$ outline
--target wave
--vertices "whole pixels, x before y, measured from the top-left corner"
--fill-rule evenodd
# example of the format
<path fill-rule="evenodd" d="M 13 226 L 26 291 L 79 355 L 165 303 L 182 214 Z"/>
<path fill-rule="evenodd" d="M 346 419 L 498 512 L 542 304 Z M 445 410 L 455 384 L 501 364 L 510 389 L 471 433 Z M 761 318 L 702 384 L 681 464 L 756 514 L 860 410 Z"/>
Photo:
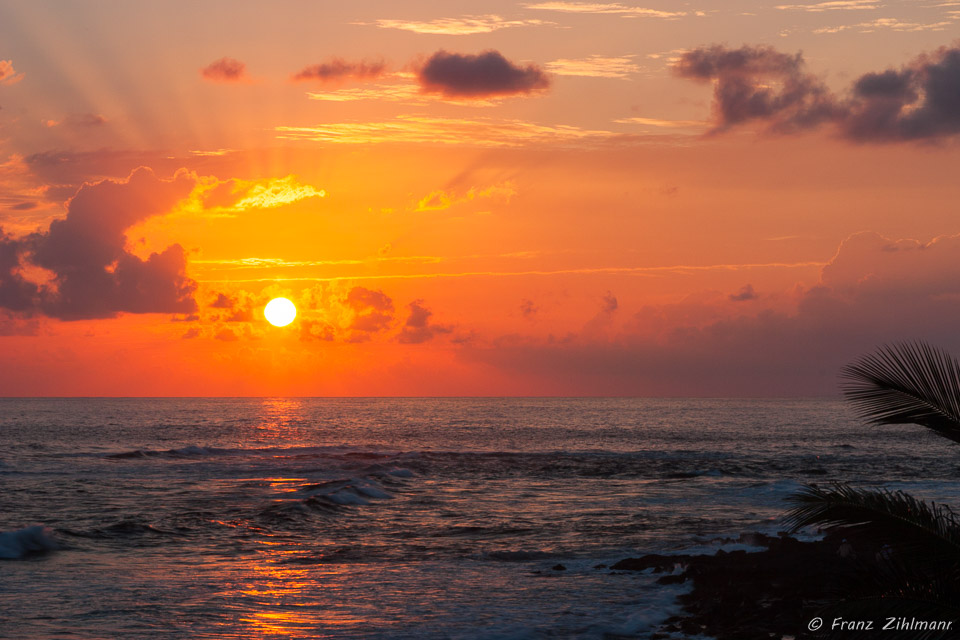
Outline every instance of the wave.
<path fill-rule="evenodd" d="M 33 554 L 41 553 L 62 548 L 60 544 L 51 537 L 51 530 L 43 525 L 36 525 L 13 531 L 0 532 L 0 559 L 20 559 Z"/>
<path fill-rule="evenodd" d="M 183 458 L 230 457 L 260 457 L 305 459 L 324 457 L 338 458 L 350 460 L 377 460 L 397 457 L 401 453 L 393 451 L 372 451 L 368 449 L 360 450 L 356 448 L 343 446 L 322 446 L 258 448 L 225 448 L 210 446 L 190 445 L 185 447 L 163 450 L 140 449 L 100 455 L 108 459 Z"/>

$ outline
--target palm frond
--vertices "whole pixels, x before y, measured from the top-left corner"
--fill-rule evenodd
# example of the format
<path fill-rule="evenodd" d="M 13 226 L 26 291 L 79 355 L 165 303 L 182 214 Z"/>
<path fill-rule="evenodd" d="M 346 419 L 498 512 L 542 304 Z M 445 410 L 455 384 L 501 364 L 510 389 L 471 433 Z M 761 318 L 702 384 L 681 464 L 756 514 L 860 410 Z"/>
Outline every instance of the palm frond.
<path fill-rule="evenodd" d="M 960 363 L 946 352 L 923 342 L 898 343 L 882 347 L 877 353 L 865 356 L 842 370 L 841 376 L 845 381 L 842 386 L 845 397 L 852 403 L 861 417 L 875 424 L 917 424 L 931 429 L 939 434 L 956 442 L 960 442 Z"/>
<path fill-rule="evenodd" d="M 843 528 L 880 544 L 889 543 L 908 560 L 926 564 L 937 564 L 943 569 L 960 562 L 960 520 L 948 506 L 924 502 L 900 491 L 858 489 L 840 483 L 829 487 L 807 486 L 786 499 L 795 505 L 786 515 L 786 523 L 794 531 L 806 526 L 817 526 L 827 529 Z"/>

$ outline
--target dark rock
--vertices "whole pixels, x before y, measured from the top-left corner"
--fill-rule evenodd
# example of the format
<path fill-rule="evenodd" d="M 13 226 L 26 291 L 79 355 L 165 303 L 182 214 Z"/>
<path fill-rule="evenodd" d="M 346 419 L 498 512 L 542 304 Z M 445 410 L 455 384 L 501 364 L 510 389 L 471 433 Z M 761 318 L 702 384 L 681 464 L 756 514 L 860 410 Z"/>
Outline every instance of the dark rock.
<path fill-rule="evenodd" d="M 561 564 L 557 564 L 551 568 L 555 571 L 565 571 L 566 567 L 565 566 Z"/>
<path fill-rule="evenodd" d="M 876 552 L 871 542 L 853 539 L 849 532 L 842 535 L 829 534 L 825 539 L 815 542 L 802 542 L 785 535 L 773 537 L 757 533 L 745 534 L 732 541 L 766 548 L 761 551 L 748 553 L 742 550 L 730 552 L 719 551 L 714 555 L 680 555 L 668 556 L 653 554 L 622 560 L 610 568 L 617 571 L 636 571 L 671 572 L 657 580 L 659 584 L 692 583 L 692 589 L 678 598 L 685 614 L 669 619 L 660 630 L 664 632 L 678 631 L 691 635 L 701 634 L 721 640 L 766 640 L 788 636 L 805 637 L 807 623 L 822 609 L 844 600 L 863 567 L 859 561 L 840 557 L 837 553 L 845 535 L 859 558 L 873 558 Z M 679 564 L 683 569 L 682 574 L 672 574 Z"/>

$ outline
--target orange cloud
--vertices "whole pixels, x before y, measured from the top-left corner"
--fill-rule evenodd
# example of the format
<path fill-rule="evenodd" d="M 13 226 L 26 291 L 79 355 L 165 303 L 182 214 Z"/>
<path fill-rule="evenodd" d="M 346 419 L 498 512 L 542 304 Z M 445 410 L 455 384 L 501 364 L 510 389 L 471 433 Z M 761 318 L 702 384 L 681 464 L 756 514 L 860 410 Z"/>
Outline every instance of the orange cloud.
<path fill-rule="evenodd" d="M 465 16 L 461 18 L 442 18 L 426 21 L 421 21 L 390 19 L 380 19 L 375 22 L 376 27 L 409 31 L 416 33 L 436 35 L 469 35 L 483 33 L 489 33 L 501 29 L 525 26 L 538 26 L 552 23 L 536 19 L 520 20 L 508 20 L 493 14 L 478 16 Z"/>
<path fill-rule="evenodd" d="M 24 76 L 24 73 L 17 73 L 14 68 L 12 61 L 8 60 L 0 60 L 0 85 L 12 85 L 22 80 Z"/>

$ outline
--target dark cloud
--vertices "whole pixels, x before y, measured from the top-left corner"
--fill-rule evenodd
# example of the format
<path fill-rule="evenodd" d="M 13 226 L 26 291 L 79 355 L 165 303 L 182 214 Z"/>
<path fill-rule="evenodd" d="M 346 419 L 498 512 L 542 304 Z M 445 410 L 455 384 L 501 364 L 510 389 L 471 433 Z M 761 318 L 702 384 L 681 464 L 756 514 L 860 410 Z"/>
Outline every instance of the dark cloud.
<path fill-rule="evenodd" d="M 199 328 L 190 328 L 180 337 L 183 339 L 194 339 L 200 336 L 201 332 Z"/>
<path fill-rule="evenodd" d="M 252 322 L 254 319 L 254 301 L 251 296 L 241 294 L 235 297 L 232 297 L 222 293 L 218 293 L 216 298 L 209 306 L 213 308 L 226 310 L 227 311 L 216 319 L 227 322 Z"/>
<path fill-rule="evenodd" d="M 672 69 L 679 76 L 696 80 L 715 82 L 713 113 L 716 132 L 754 120 L 764 122 L 774 131 L 784 133 L 813 127 L 836 116 L 838 108 L 831 93 L 819 79 L 806 71 L 801 54 L 790 55 L 779 52 L 768 46 L 744 46 L 738 49 L 730 49 L 720 44 L 686 51 Z"/>
<path fill-rule="evenodd" d="M 601 313 L 609 315 L 615 313 L 619 306 L 618 300 L 609 290 L 603 297 L 601 309 Z"/>
<path fill-rule="evenodd" d="M 9 206 L 8 209 L 18 211 L 25 211 L 32 210 L 38 207 L 38 204 L 35 202 L 22 202 Z"/>
<path fill-rule="evenodd" d="M 293 80 L 298 82 L 307 81 L 317 81 L 323 83 L 338 83 L 350 80 L 370 80 L 375 79 L 385 74 L 387 69 L 385 61 L 371 61 L 351 62 L 335 57 L 323 63 L 307 66 L 293 76 Z"/>
<path fill-rule="evenodd" d="M 767 46 L 729 48 L 718 44 L 687 51 L 674 66 L 674 72 L 682 77 L 715 83 L 713 107 L 714 132 L 751 122 L 763 123 L 774 133 L 792 133 L 833 122 L 844 137 L 861 142 L 889 142 L 946 138 L 960 133 L 960 47 L 943 47 L 930 54 L 923 55 L 898 70 L 867 73 L 855 80 L 845 98 L 836 97 L 816 76 L 806 72 L 802 54 L 788 55 Z"/>
<path fill-rule="evenodd" d="M 112 317 L 121 312 L 138 313 L 190 313 L 196 310 L 193 294 L 197 284 L 185 275 L 186 258 L 183 248 L 177 243 L 158 253 L 153 253 L 145 260 L 127 251 L 125 233 L 128 228 L 148 218 L 165 212 L 190 193 L 195 181 L 190 174 L 181 171 L 171 180 L 159 180 L 150 169 L 139 168 L 124 182 L 106 181 L 84 185 L 68 203 L 66 217 L 52 222 L 46 232 L 33 234 L 16 241 L 4 237 L 0 246 L 0 306 L 17 311 L 39 310 L 49 316 L 67 320 Z M 52 272 L 52 285 L 39 286 L 24 280 L 18 271 L 21 259 Z"/>
<path fill-rule="evenodd" d="M 753 300 L 758 297 L 751 284 L 745 284 L 737 293 L 729 295 L 729 299 L 732 301 L 737 302 Z"/>
<path fill-rule="evenodd" d="M 410 313 L 398 338 L 399 342 L 407 344 L 419 344 L 430 340 L 440 334 L 446 334 L 452 331 L 451 326 L 431 324 L 430 319 L 433 314 L 430 310 L 423 306 L 423 300 L 417 300 L 409 304 Z"/>
<path fill-rule="evenodd" d="M 199 71 L 204 79 L 216 82 L 240 82 L 246 79 L 246 65 L 242 62 L 229 57 L 224 57 L 213 62 Z"/>
<path fill-rule="evenodd" d="M 0 307 L 14 311 L 28 311 L 35 306 L 38 293 L 38 286 L 24 279 L 20 273 L 22 248 L 21 243 L 9 237 L 0 228 Z"/>
<path fill-rule="evenodd" d="M 372 334 L 387 329 L 393 321 L 394 307 L 392 300 L 380 290 L 375 291 L 361 287 L 353 287 L 344 301 L 345 305 L 353 311 L 354 315 L 353 319 L 347 328 L 352 332 L 349 340 L 353 342 L 364 341 L 370 338 Z"/>
<path fill-rule="evenodd" d="M 222 293 L 218 293 L 217 298 L 209 305 L 213 308 L 232 308 L 234 303 L 233 299 L 226 295 Z"/>
<path fill-rule="evenodd" d="M 489 50 L 476 55 L 451 53 L 442 50 L 433 54 L 418 71 L 418 79 L 424 92 L 437 93 L 449 98 L 478 98 L 524 94 L 547 89 L 550 83 L 547 74 L 537 65 L 518 66 L 512 63 L 495 50 Z"/>
<path fill-rule="evenodd" d="M 533 319 L 536 315 L 538 313 L 539 309 L 533 301 L 529 299 L 523 299 L 520 306 L 520 311 L 524 318 L 529 319 Z"/>
<path fill-rule="evenodd" d="M 844 134 L 857 141 L 894 141 L 931 139 L 950 136 L 960 133 L 960 48 L 944 48 L 929 55 L 920 57 L 902 69 L 866 74 L 855 82 L 847 113 L 842 123 Z"/>

